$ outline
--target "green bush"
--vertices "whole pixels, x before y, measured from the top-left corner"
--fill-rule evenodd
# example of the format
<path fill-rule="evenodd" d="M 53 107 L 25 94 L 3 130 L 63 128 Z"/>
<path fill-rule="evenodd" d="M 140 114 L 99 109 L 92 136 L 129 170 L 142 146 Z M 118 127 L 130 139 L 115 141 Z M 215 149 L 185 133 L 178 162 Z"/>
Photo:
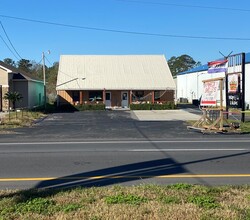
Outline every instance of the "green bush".
<path fill-rule="evenodd" d="M 74 107 L 79 111 L 92 110 L 105 110 L 105 104 L 84 104 L 82 105 L 78 105 Z"/>
<path fill-rule="evenodd" d="M 130 104 L 130 109 L 133 110 L 160 110 L 175 109 L 176 107 L 174 103 L 175 102 L 169 102 L 161 104 L 156 103 L 152 104 L 151 103 L 137 104 Z"/>
<path fill-rule="evenodd" d="M 146 104 L 130 104 L 130 109 L 133 110 L 151 110 L 151 105 L 153 104 L 149 104 L 145 103 Z"/>

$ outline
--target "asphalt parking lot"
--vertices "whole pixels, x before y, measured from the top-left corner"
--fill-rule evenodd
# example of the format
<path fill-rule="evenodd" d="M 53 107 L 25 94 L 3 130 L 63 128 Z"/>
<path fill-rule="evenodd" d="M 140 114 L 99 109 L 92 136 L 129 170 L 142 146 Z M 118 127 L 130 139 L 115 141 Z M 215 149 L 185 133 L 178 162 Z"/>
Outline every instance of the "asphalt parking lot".
<path fill-rule="evenodd" d="M 131 140 L 138 139 L 155 140 L 171 138 L 197 136 L 201 136 L 195 132 L 187 130 L 185 120 L 194 120 L 200 117 L 198 114 L 194 114 L 184 110 L 156 111 L 131 111 L 117 110 L 115 111 L 89 111 L 65 113 L 56 113 L 48 115 L 45 119 L 40 121 L 31 127 L 19 128 L 12 130 L 15 133 L 5 134 L 1 134 L 1 140 L 4 141 L 18 140 L 33 141 L 49 141 L 54 140 L 59 141 L 76 140 Z"/>

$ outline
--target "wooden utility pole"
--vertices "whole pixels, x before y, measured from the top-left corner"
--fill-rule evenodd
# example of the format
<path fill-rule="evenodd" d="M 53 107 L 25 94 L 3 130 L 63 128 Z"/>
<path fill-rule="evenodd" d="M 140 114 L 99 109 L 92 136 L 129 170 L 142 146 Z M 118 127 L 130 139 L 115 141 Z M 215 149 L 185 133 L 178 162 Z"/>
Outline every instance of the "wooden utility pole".
<path fill-rule="evenodd" d="M 45 57 L 44 52 L 42 52 L 42 56 L 43 68 L 43 77 L 44 91 L 44 108 L 46 111 L 46 82 L 45 67 Z"/>

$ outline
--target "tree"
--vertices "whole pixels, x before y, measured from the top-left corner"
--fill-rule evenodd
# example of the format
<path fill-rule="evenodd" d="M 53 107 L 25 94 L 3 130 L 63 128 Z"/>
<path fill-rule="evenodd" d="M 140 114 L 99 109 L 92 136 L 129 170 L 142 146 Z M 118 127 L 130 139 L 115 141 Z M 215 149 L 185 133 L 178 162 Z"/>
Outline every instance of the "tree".
<path fill-rule="evenodd" d="M 59 66 L 59 62 L 56 62 L 52 64 L 54 65 L 46 69 L 46 79 L 47 85 L 46 87 L 48 96 L 50 101 L 54 101 L 56 97 L 56 85 L 58 70 Z"/>
<path fill-rule="evenodd" d="M 3 61 L 4 63 L 14 67 L 16 66 L 15 61 L 10 58 L 5 58 Z"/>
<path fill-rule="evenodd" d="M 17 68 L 24 71 L 28 73 L 32 72 L 31 71 L 32 64 L 30 60 L 24 59 L 20 59 L 22 60 L 19 60 L 17 64 Z"/>
<path fill-rule="evenodd" d="M 9 92 L 5 93 L 4 98 L 4 99 L 8 100 L 12 103 L 13 109 L 15 109 L 16 103 L 17 102 L 21 100 L 23 98 L 21 94 L 20 93 L 15 91 L 16 92 Z"/>
<path fill-rule="evenodd" d="M 174 56 L 169 59 L 168 62 L 169 67 L 173 76 L 176 76 L 178 73 L 186 71 L 197 66 L 201 65 L 201 63 L 200 62 L 196 62 L 191 56 L 185 54 L 178 57 L 176 57 Z"/>

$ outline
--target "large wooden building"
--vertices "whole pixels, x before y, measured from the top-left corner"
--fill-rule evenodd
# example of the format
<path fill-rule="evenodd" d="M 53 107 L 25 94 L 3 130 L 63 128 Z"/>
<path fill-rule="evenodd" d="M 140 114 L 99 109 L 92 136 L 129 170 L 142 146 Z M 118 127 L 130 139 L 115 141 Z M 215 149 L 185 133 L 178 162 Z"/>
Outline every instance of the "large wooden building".
<path fill-rule="evenodd" d="M 82 104 L 87 104 L 94 101 L 97 102 L 103 102 L 107 108 L 112 107 L 129 107 L 130 104 L 134 102 L 148 102 L 152 103 L 157 102 L 162 102 L 174 101 L 175 91 L 176 87 L 166 60 L 164 55 L 62 55 L 60 58 L 58 75 L 56 88 L 58 105 L 69 104 L 73 105 Z"/>

